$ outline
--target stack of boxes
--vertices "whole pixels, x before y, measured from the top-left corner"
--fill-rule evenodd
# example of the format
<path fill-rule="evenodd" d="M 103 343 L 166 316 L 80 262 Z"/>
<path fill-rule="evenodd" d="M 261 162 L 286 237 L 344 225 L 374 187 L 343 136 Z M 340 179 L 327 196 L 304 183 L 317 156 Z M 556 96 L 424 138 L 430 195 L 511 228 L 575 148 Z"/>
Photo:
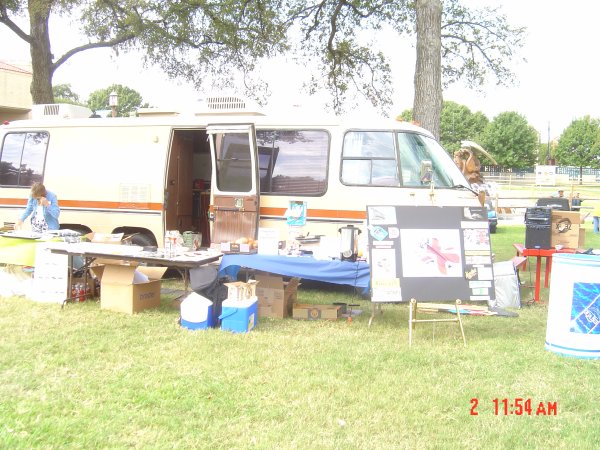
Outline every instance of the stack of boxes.
<path fill-rule="evenodd" d="M 297 289 L 299 285 L 300 278 L 291 278 L 288 282 L 284 282 L 281 276 L 260 273 L 256 273 L 255 277 L 258 284 L 256 290 L 258 301 L 258 311 L 259 317 L 285 318 L 292 315 L 292 310 L 293 304 L 297 302 Z"/>

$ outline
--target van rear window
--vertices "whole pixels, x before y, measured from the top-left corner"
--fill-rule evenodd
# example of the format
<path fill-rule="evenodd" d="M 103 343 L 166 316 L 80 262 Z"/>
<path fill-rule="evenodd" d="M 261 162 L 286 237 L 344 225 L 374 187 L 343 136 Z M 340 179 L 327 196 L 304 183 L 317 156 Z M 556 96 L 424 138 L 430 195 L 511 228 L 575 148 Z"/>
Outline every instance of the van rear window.
<path fill-rule="evenodd" d="M 0 185 L 7 186 L 18 186 L 29 187 L 35 182 L 42 182 L 46 155 L 48 146 L 49 136 L 48 132 L 27 132 L 9 133 L 5 135 L 0 152 Z"/>
<path fill-rule="evenodd" d="M 256 132 L 259 157 L 260 185 L 260 193 L 265 194 L 272 194 L 314 196 L 322 195 L 326 192 L 329 148 L 329 134 L 323 130 L 267 130 L 263 129 Z"/>

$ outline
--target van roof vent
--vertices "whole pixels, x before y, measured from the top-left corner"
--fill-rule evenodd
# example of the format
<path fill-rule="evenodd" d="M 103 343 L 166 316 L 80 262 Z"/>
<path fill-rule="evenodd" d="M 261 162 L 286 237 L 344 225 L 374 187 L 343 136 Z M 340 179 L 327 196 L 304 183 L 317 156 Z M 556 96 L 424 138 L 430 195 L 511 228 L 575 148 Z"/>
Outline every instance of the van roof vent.
<path fill-rule="evenodd" d="M 234 96 L 213 96 L 205 98 L 206 105 L 209 110 L 238 110 L 242 109 L 243 110 L 247 108 L 246 102 L 244 99 Z"/>
<path fill-rule="evenodd" d="M 248 115 L 264 115 L 261 111 L 260 107 L 256 102 L 239 96 L 231 95 L 212 95 L 198 99 L 198 102 L 195 107 L 194 115 L 215 114 L 225 114 Z"/>
<path fill-rule="evenodd" d="M 196 102 L 181 107 L 153 108 L 142 108 L 138 109 L 138 116 L 151 116 L 155 117 L 174 116 L 183 115 L 181 116 L 228 115 L 245 115 L 260 116 L 264 115 L 259 105 L 255 102 L 238 96 L 230 95 L 213 95 L 199 98 Z"/>
<path fill-rule="evenodd" d="M 77 105 L 61 103 L 59 104 L 37 104 L 32 106 L 32 118 L 36 119 L 45 118 L 67 119 L 72 118 L 87 118 L 91 116 L 92 112 L 89 108 Z"/>

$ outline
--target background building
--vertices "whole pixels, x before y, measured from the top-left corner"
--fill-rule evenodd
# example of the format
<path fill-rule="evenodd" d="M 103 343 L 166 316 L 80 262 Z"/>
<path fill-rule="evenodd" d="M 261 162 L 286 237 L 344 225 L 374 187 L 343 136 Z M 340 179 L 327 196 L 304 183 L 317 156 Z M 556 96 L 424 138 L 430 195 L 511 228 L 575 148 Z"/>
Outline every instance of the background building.
<path fill-rule="evenodd" d="M 32 106 L 32 97 L 30 92 L 30 88 L 32 80 L 32 71 L 30 70 L 0 61 L 0 123 L 4 121 L 10 121 L 29 118 Z"/>

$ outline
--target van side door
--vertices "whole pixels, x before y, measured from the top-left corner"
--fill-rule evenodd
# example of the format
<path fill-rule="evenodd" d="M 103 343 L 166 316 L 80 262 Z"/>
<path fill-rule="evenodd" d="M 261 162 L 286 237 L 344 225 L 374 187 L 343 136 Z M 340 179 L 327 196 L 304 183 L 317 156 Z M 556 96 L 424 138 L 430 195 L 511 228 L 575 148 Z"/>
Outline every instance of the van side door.
<path fill-rule="evenodd" d="M 254 124 L 216 124 L 207 126 L 207 132 L 210 143 L 212 156 L 211 160 L 212 168 L 211 191 L 212 199 L 210 209 L 212 221 L 211 241 L 214 243 L 231 242 L 243 237 L 257 239 L 259 216 L 259 186 L 257 148 Z"/>

